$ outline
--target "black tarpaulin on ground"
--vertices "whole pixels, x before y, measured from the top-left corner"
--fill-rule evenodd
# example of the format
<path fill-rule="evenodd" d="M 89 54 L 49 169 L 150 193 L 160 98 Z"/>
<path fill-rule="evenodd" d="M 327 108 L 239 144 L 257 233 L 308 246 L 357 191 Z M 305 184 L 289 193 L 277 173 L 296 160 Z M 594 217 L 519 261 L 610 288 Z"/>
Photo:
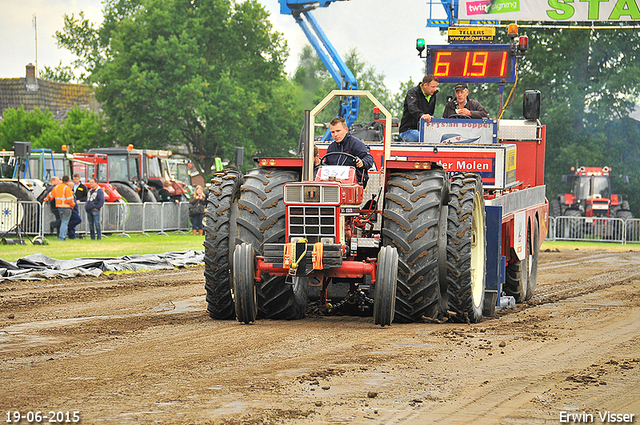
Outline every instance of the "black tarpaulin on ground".
<path fill-rule="evenodd" d="M 0 280 L 38 280 L 52 278 L 66 278 L 86 276 L 98 276 L 105 271 L 123 271 L 164 270 L 200 264 L 204 262 L 204 251 L 196 251 L 191 250 L 179 252 L 168 252 L 160 254 L 130 255 L 118 258 L 108 257 L 90 257 L 67 260 L 58 260 L 42 254 L 35 254 L 24 257 L 12 262 L 8 262 L 0 258 Z"/>

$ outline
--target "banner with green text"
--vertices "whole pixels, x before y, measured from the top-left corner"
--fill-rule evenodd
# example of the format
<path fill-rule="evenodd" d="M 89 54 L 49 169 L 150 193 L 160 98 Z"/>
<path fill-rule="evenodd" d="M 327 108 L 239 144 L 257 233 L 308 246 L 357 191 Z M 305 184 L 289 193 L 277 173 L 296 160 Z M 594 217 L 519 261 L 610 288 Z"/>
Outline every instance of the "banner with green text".
<path fill-rule="evenodd" d="M 458 20 L 481 20 L 485 19 L 507 21 L 542 21 L 565 22 L 583 21 L 606 22 L 640 21 L 640 0 L 492 0 L 459 0 Z"/>

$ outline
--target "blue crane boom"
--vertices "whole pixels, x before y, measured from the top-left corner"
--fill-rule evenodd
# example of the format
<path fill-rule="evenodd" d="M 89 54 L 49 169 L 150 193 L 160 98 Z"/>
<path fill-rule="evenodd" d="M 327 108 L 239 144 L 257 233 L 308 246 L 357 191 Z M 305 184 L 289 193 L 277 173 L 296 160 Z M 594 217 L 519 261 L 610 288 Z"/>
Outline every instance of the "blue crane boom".
<path fill-rule="evenodd" d="M 319 7 L 327 7 L 333 2 L 346 0 L 320 0 L 316 1 L 300 0 L 279 0 L 281 14 L 288 14 L 293 16 L 323 63 L 340 89 L 345 90 L 358 90 L 358 82 L 318 24 L 311 11 Z M 355 96 L 348 96 L 341 101 L 339 115 L 344 118 L 349 128 L 355 122 L 358 116 L 359 98 Z"/>

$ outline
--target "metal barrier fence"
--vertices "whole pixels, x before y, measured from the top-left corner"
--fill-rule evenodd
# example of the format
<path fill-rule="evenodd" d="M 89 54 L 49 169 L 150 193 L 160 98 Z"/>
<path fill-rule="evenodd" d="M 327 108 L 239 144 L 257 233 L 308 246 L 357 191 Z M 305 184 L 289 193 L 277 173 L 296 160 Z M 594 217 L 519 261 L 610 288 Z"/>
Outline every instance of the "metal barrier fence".
<path fill-rule="evenodd" d="M 105 203 L 101 211 L 102 232 L 106 234 L 117 234 L 125 236 L 130 233 L 146 234 L 150 233 L 163 234 L 167 232 L 181 232 L 188 231 L 190 227 L 188 212 L 189 203 L 126 203 Z M 562 217 L 550 217 L 547 240 L 602 241 L 621 243 L 640 243 L 640 219 L 600 218 L 560 216 Z M 49 204 L 40 204 L 36 202 L 17 201 L 0 198 L 0 239 L 6 234 L 15 234 L 15 226 L 19 223 L 21 232 L 29 236 L 41 236 L 55 234 L 49 225 L 56 219 Z M 76 233 L 82 236 L 89 235 L 88 223 L 84 203 L 79 203 L 79 212 L 83 221 L 76 227 Z"/>
<path fill-rule="evenodd" d="M 102 234 L 116 234 L 125 236 L 131 233 L 146 234 L 150 233 L 167 234 L 166 232 L 183 232 L 189 230 L 190 226 L 188 213 L 189 203 L 127 203 L 105 203 L 101 210 L 101 216 Z M 16 201 L 0 198 L 0 239 L 6 235 L 15 235 L 16 225 L 20 225 L 21 234 L 34 237 L 54 234 L 55 230 L 50 227 L 56 219 L 49 203 L 41 204 L 37 202 Z M 76 234 L 83 237 L 89 234 L 87 215 L 82 202 L 77 206 L 82 222 L 75 227 Z"/>
<path fill-rule="evenodd" d="M 561 217 L 550 217 L 549 224 L 549 231 L 547 239 L 550 240 L 601 241 L 623 243 L 640 243 L 640 219 L 600 218 L 559 216 Z"/>

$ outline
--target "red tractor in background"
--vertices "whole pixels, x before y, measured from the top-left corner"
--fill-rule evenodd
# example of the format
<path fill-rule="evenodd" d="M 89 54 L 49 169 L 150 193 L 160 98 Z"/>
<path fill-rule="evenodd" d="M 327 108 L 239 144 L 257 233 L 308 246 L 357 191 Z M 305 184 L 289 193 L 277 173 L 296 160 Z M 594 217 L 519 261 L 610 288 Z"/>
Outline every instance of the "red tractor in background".
<path fill-rule="evenodd" d="M 571 192 L 559 195 L 550 201 L 550 215 L 555 216 L 606 218 L 620 218 L 625 220 L 633 218 L 626 195 L 612 193 L 611 174 L 611 167 L 589 167 L 581 166 L 577 170 L 572 167 L 573 175 L 563 175 L 563 182 L 571 183 Z M 624 181 L 628 182 L 627 176 Z"/>
<path fill-rule="evenodd" d="M 116 187 L 112 186 L 107 178 L 108 174 L 108 159 L 106 155 L 98 154 L 91 154 L 82 153 L 78 154 L 74 154 L 71 160 L 72 162 L 73 173 L 79 174 L 82 181 L 88 185 L 89 179 L 95 178 L 99 186 L 103 189 L 105 197 L 105 202 L 121 202 L 123 198 Z"/>
<path fill-rule="evenodd" d="M 165 181 L 169 181 L 173 189 L 172 199 L 186 201 L 188 197 L 188 189 L 185 184 L 172 178 L 167 161 L 172 154 L 170 151 L 160 150 L 135 149 L 132 144 L 125 147 L 103 148 L 90 149 L 89 153 L 106 155 L 108 159 L 108 176 L 105 175 L 103 181 L 109 180 L 129 203 L 158 202 L 158 191 L 162 188 Z"/>

